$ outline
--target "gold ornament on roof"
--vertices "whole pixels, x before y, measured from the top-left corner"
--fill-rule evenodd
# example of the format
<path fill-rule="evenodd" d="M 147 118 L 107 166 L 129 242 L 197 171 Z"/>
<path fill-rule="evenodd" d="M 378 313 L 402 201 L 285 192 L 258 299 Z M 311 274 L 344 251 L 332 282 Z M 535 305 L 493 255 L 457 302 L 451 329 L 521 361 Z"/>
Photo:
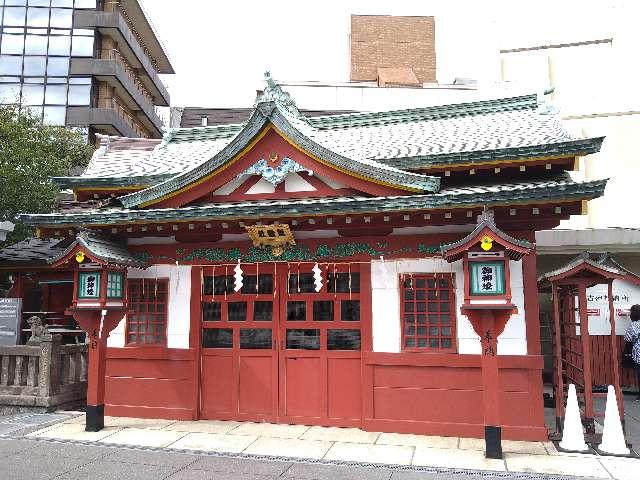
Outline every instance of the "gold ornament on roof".
<path fill-rule="evenodd" d="M 76 262 L 80 264 L 81 263 L 85 260 L 85 253 L 82 251 L 78 251 L 75 256 L 75 258 Z"/>
<path fill-rule="evenodd" d="M 288 224 L 282 224 L 277 223 L 269 225 L 254 225 L 245 227 L 249 236 L 252 241 L 254 246 L 262 248 L 271 247 L 273 255 L 277 257 L 283 254 L 285 247 L 289 245 L 295 245 L 296 243 L 290 228 Z"/>
<path fill-rule="evenodd" d="M 481 242 L 481 247 L 484 251 L 488 251 L 492 249 L 493 244 L 493 240 L 490 236 L 486 235 L 482 237 Z"/>

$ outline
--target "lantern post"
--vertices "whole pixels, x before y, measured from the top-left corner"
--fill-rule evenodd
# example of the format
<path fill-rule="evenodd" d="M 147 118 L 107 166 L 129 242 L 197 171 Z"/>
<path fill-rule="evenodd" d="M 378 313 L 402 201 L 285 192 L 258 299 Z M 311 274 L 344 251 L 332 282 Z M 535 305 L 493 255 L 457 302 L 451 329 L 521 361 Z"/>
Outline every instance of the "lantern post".
<path fill-rule="evenodd" d="M 128 312 L 127 285 L 127 266 L 144 267 L 143 263 L 137 259 L 127 250 L 125 245 L 113 238 L 100 236 L 96 233 L 84 230 L 80 232 L 74 242 L 60 255 L 50 261 L 53 267 L 68 265 L 72 266 L 74 271 L 74 289 L 72 305 L 64 312 L 72 317 L 87 334 L 89 343 L 88 358 L 86 422 L 86 431 L 99 431 L 104 427 L 105 382 L 107 339 L 110 333 L 123 319 Z"/>
<path fill-rule="evenodd" d="M 462 260 L 464 269 L 464 303 L 461 307 L 461 313 L 469 318 L 476 334 L 480 337 L 481 349 L 481 370 L 483 389 L 483 405 L 485 452 L 485 457 L 499 459 L 503 458 L 501 442 L 502 437 L 500 411 L 499 373 L 497 352 L 499 336 L 503 331 L 511 315 L 517 312 L 517 306 L 512 303 L 510 283 L 510 261 L 519 259 L 533 251 L 533 245 L 528 242 L 511 237 L 497 228 L 491 211 L 486 211 L 478 217 L 478 224 L 472 233 L 456 242 L 441 247 L 443 256 L 449 263 Z"/>

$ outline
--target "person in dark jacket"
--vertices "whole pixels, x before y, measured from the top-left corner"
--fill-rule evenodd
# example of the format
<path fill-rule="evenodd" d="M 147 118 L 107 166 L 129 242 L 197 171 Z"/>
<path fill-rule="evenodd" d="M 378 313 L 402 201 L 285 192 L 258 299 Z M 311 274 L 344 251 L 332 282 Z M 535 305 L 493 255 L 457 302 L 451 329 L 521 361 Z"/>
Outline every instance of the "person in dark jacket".
<path fill-rule="evenodd" d="M 626 331 L 624 338 L 626 342 L 632 345 L 631 356 L 632 359 L 635 364 L 638 388 L 638 395 L 635 401 L 640 401 L 640 304 L 634 304 L 630 310 L 630 316 L 631 322 Z"/>

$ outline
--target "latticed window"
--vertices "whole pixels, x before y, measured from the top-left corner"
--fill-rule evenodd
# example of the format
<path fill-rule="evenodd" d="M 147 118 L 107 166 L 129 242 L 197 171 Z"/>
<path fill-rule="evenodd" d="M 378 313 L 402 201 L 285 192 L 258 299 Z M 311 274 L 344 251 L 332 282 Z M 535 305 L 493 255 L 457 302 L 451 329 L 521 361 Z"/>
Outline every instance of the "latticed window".
<path fill-rule="evenodd" d="M 132 345 L 166 345 L 167 312 L 168 308 L 168 279 L 128 279 L 128 293 L 129 307 L 133 312 L 127 316 L 127 344 Z"/>
<path fill-rule="evenodd" d="M 107 298 L 123 298 L 123 294 L 124 274 L 119 272 L 112 272 L 108 273 L 107 282 Z"/>
<path fill-rule="evenodd" d="M 454 352 L 456 347 L 455 336 L 455 305 L 453 276 L 449 274 L 403 274 L 400 279 L 401 289 L 402 345 L 404 351 L 441 351 Z"/>

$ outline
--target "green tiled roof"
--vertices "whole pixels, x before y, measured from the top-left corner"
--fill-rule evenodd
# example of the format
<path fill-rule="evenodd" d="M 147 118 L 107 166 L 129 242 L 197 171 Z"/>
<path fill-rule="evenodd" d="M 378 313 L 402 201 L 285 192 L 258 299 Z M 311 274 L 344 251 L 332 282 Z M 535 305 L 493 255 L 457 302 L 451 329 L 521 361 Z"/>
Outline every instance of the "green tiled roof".
<path fill-rule="evenodd" d="M 467 151 L 455 153 L 428 155 L 380 160 L 381 162 L 394 167 L 408 170 L 412 170 L 445 167 L 457 164 L 465 164 L 484 163 L 503 160 L 520 159 L 534 160 L 541 158 L 549 158 L 567 156 L 581 156 L 596 153 L 600 150 L 604 137 L 596 137 L 592 138 L 580 139 L 545 144 L 485 150 Z"/>
<path fill-rule="evenodd" d="M 65 250 L 48 259 L 48 263 L 54 263 L 69 254 L 76 246 L 80 245 L 94 256 L 106 263 L 121 266 L 127 266 L 143 268 L 147 265 L 131 253 L 123 242 L 115 238 L 109 237 L 87 230 L 81 230 L 78 234 L 75 241 L 70 244 Z"/>
<path fill-rule="evenodd" d="M 148 188 L 119 198 L 122 205 L 129 208 L 138 207 L 159 199 L 191 184 L 213 172 L 240 153 L 270 122 L 290 139 L 305 150 L 339 169 L 374 182 L 382 182 L 396 188 L 420 192 L 438 192 L 440 182 L 439 178 L 408 172 L 391 167 L 377 161 L 353 156 L 349 157 L 340 154 L 330 148 L 319 138 L 313 135 L 313 129 L 308 122 L 297 110 L 286 94 L 278 86 L 271 90 L 267 89 L 259 99 L 251 117 L 240 132 L 223 148 L 211 158 L 192 169 L 166 181 Z M 165 148 L 175 140 L 177 134 L 169 133 L 158 150 Z"/>
<path fill-rule="evenodd" d="M 65 251 L 69 244 L 66 239 L 56 238 L 45 239 L 33 238 L 26 239 L 0 250 L 0 268 L 28 265 L 47 265 L 49 259 L 60 254 Z"/>
<path fill-rule="evenodd" d="M 170 193 L 174 188 L 182 188 L 228 160 L 256 136 L 269 120 L 296 143 L 336 167 L 366 178 L 415 191 L 429 192 L 438 191 L 438 178 L 413 176 L 411 171 L 458 164 L 468 164 L 515 159 L 524 160 L 551 157 L 591 154 L 599 150 L 603 138 L 575 139 L 565 130 L 558 116 L 538 104 L 537 95 L 525 95 L 461 103 L 391 111 L 331 115 L 320 117 L 306 117 L 300 113 L 290 96 L 268 77 L 267 87 L 257 100 L 251 118 L 243 124 L 173 129 L 167 132 L 161 143 L 157 140 L 139 140 L 106 137 L 83 175 L 75 178 L 63 177 L 55 180 L 63 187 L 115 187 L 123 185 L 141 185 L 151 187 L 145 191 L 123 197 L 121 202 L 128 207 L 135 207 Z"/>
<path fill-rule="evenodd" d="M 151 186 L 171 178 L 175 175 L 167 174 L 162 175 L 129 176 L 121 177 L 83 177 L 79 176 L 73 177 L 53 177 L 50 179 L 62 189 L 72 189 L 92 187 L 93 188 L 111 188 L 139 186 Z"/>
<path fill-rule="evenodd" d="M 592 199 L 603 195 L 607 181 L 575 182 L 564 176 L 558 178 L 520 183 L 463 187 L 444 189 L 435 194 L 382 197 L 337 197 L 226 203 L 163 209 L 139 209 L 111 208 L 64 214 L 24 214 L 19 219 L 30 225 L 52 226 L 61 225 L 112 225 L 136 222 L 153 222 L 240 219 L 280 218 L 315 215 L 344 215 L 361 213 L 419 211 L 466 208 L 472 206 L 485 205 L 489 207 L 548 202 Z"/>
<path fill-rule="evenodd" d="M 554 270 L 548 272 L 542 275 L 538 279 L 538 284 L 542 286 L 546 284 L 553 278 L 568 272 L 581 265 L 591 266 L 610 274 L 613 277 L 626 277 L 640 283 L 640 277 L 620 264 L 608 253 L 593 253 L 585 251 L 579 254 L 566 264 Z"/>
<path fill-rule="evenodd" d="M 522 96 L 485 100 L 456 104 L 443 105 L 381 112 L 343 114 L 339 115 L 324 116 L 309 118 L 309 123 L 315 127 L 324 130 L 329 129 L 374 126 L 450 118 L 517 110 L 534 109 L 538 106 L 537 93 Z"/>
<path fill-rule="evenodd" d="M 466 236 L 459 240 L 449 244 L 441 245 L 441 252 L 444 258 L 448 261 L 456 260 L 462 257 L 462 251 L 454 255 L 451 252 L 472 240 L 476 239 L 481 232 L 487 228 L 496 236 L 504 241 L 508 244 L 511 244 L 526 250 L 532 250 L 535 246 L 531 243 L 522 239 L 517 239 L 509 235 L 498 228 L 495 223 L 494 214 L 492 211 L 486 210 L 478 218 L 477 224 L 473 231 Z M 525 254 L 519 251 L 516 251 L 510 247 L 506 249 L 509 257 L 514 260 L 518 260 Z"/>

